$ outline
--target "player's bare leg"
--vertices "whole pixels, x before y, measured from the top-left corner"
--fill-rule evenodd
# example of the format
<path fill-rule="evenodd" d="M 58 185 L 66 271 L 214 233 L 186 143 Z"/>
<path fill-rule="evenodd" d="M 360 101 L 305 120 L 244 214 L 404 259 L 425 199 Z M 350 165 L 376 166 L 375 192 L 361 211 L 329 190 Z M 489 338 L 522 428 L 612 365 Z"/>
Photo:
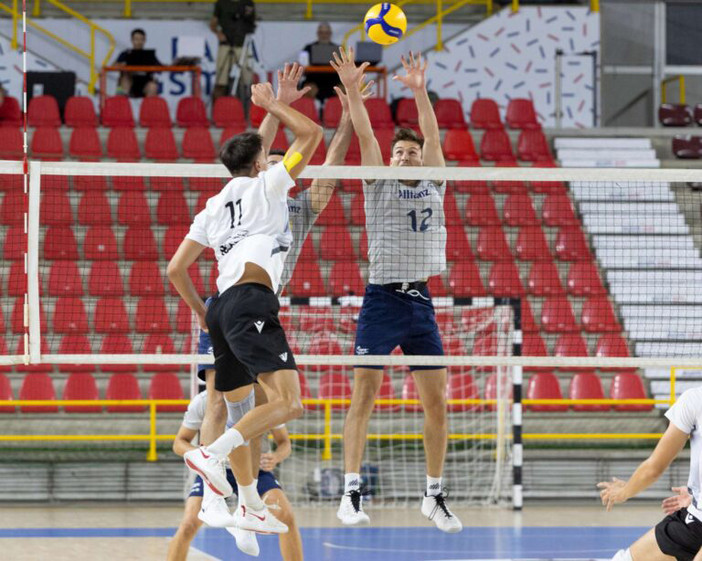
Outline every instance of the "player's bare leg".
<path fill-rule="evenodd" d="M 215 441 L 224 431 L 226 426 L 227 412 L 223 394 L 215 389 L 215 371 L 212 369 L 207 369 L 205 373 L 206 382 L 207 398 L 205 410 L 205 414 L 200 431 L 200 444 L 205 446 Z M 240 398 L 243 399 L 249 394 L 245 394 Z"/>
<path fill-rule="evenodd" d="M 354 382 L 350 408 L 347 414 L 344 426 L 344 448 L 345 486 L 337 516 L 346 525 L 369 524 L 369 516 L 363 511 L 360 487 L 360 469 L 367 439 L 368 424 L 374 408 L 374 401 L 382 383 L 383 369 L 355 368 L 354 373 Z"/>
<path fill-rule="evenodd" d="M 424 434 L 424 443 L 427 472 L 427 484 L 422 503 L 421 509 L 422 513 L 435 523 L 440 530 L 451 533 L 462 531 L 462 525 L 459 519 L 450 511 L 445 503 L 442 484 L 442 476 L 447 445 L 448 435 L 447 411 L 445 393 L 447 373 L 446 368 L 430 370 L 417 370 L 413 372 L 415 382 L 425 415 Z"/>
<path fill-rule="evenodd" d="M 675 557 L 664 554 L 660 549 L 655 536 L 655 529 L 653 528 L 640 538 L 627 550 L 619 550 L 613 558 L 613 561 L 674 561 Z"/>
<path fill-rule="evenodd" d="M 189 497 L 185 505 L 184 515 L 176 533 L 169 544 L 167 555 L 167 561 L 186 561 L 191 543 L 202 524 L 198 517 L 202 500 L 200 497 Z"/>
<path fill-rule="evenodd" d="M 281 489 L 272 489 L 263 496 L 267 504 L 277 504 L 279 508 L 270 510 L 280 521 L 287 525 L 289 529 L 288 533 L 279 535 L 279 543 L 281 554 L 283 561 L 303 561 L 303 552 L 301 536 L 297 526 L 293 511 L 292 506 L 284 493 Z"/>

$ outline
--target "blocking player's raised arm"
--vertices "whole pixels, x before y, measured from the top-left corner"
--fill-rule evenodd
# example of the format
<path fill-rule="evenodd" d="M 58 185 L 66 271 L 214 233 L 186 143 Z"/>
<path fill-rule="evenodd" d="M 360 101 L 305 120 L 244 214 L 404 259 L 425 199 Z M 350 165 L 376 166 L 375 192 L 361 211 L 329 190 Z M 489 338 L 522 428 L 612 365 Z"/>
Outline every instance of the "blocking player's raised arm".
<path fill-rule="evenodd" d="M 416 56 L 410 52 L 408 61 L 402 56 L 401 61 L 406 75 L 395 75 L 392 80 L 399 81 L 413 92 L 418 112 L 418 118 L 420 130 L 424 139 L 423 154 L 423 162 L 425 166 L 434 167 L 445 167 L 445 162 L 441 146 L 441 141 L 439 127 L 426 87 L 426 72 L 428 65 L 428 61 L 422 60 L 421 53 Z"/>
<path fill-rule="evenodd" d="M 363 72 L 370 63 L 364 63 L 358 67 L 355 65 L 353 48 L 349 48 L 348 52 L 341 48 L 339 54 L 334 53 L 334 60 L 330 61 L 331 66 L 336 70 L 348 96 L 349 110 L 354 129 L 359 141 L 362 165 L 367 166 L 384 166 L 381 149 L 374 134 L 369 116 L 364 103 L 364 97 L 362 92 Z"/>
<path fill-rule="evenodd" d="M 272 86 L 268 83 L 256 84 L 252 88 L 252 102 L 272 114 L 294 133 L 295 139 L 284 160 L 285 166 L 292 179 L 296 179 L 309 162 L 323 137 L 323 129 L 306 116 L 276 99 L 273 94 Z"/>

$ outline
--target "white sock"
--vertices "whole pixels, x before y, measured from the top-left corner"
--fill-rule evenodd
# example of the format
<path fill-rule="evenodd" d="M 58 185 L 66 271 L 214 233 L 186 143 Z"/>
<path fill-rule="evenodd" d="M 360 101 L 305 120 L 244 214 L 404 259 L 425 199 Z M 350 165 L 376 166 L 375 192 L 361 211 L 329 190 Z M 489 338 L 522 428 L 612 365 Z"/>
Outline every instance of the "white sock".
<path fill-rule="evenodd" d="M 234 428 L 231 428 L 227 430 L 211 444 L 206 447 L 208 453 L 214 454 L 219 457 L 225 457 L 234 449 L 244 444 L 245 440 L 239 431 Z"/>
<path fill-rule="evenodd" d="M 435 496 L 441 494 L 442 490 L 442 477 L 435 478 L 427 475 L 426 478 L 426 496 Z"/>
<path fill-rule="evenodd" d="M 360 473 L 345 473 L 345 483 L 344 492 L 345 494 L 351 491 L 358 491 L 360 488 Z"/>
<path fill-rule="evenodd" d="M 265 506 L 257 491 L 257 480 L 255 480 L 249 485 L 238 485 L 239 499 L 240 504 L 247 506 L 255 510 L 261 510 Z"/>
<path fill-rule="evenodd" d="M 627 550 L 620 550 L 613 556 L 612 561 L 633 561 L 632 558 L 631 553 L 629 548 L 625 549 Z"/>

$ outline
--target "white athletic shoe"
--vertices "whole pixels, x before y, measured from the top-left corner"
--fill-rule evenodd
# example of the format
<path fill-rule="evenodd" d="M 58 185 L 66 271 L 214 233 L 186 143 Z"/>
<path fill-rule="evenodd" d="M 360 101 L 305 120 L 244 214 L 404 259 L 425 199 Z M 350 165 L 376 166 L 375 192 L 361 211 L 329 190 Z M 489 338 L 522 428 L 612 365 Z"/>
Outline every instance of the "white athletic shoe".
<path fill-rule="evenodd" d="M 436 527 L 442 531 L 449 533 L 455 533 L 460 532 L 463 528 L 461 521 L 450 511 L 445 502 L 445 497 L 443 493 L 438 494 L 440 495 L 430 496 L 424 495 L 422 502 L 421 509 L 422 514 L 435 523 Z"/>
<path fill-rule="evenodd" d="M 260 553 L 260 549 L 255 532 L 245 530 L 235 527 L 227 527 L 226 530 L 235 538 L 237 547 L 241 551 L 245 554 L 255 557 L 258 557 Z"/>
<path fill-rule="evenodd" d="M 363 502 L 362 494 L 358 489 L 344 494 L 341 499 L 340 505 L 337 514 L 337 518 L 345 525 L 366 525 L 370 524 L 369 516 L 363 511 L 362 500 Z"/>
<path fill-rule="evenodd" d="M 212 494 L 212 498 L 206 501 L 204 499 L 202 505 L 197 517 L 206 524 L 211 527 L 221 528 L 229 526 L 233 526 L 236 522 L 234 517 L 227 506 L 225 501 L 221 496 Z"/>
<path fill-rule="evenodd" d="M 204 447 L 201 447 L 184 453 L 184 460 L 189 469 L 197 475 L 201 476 L 205 484 L 207 484 L 214 493 L 220 496 L 225 497 L 232 495 L 233 491 L 232 487 L 227 480 L 224 464 L 220 461 L 220 458 L 212 454 L 207 453 Z"/>
<path fill-rule="evenodd" d="M 287 533 L 289 529 L 286 525 L 271 514 L 268 508 L 265 504 L 261 510 L 256 510 L 244 505 L 239 505 L 234 513 L 236 527 L 243 530 L 265 534 L 278 534 Z"/>

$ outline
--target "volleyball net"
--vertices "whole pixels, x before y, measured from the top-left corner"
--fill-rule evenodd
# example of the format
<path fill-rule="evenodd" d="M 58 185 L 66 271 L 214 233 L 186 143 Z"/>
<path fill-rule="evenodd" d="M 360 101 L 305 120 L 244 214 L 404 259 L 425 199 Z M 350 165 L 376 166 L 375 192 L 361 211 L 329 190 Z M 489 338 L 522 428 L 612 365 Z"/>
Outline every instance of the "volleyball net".
<path fill-rule="evenodd" d="M 295 450 L 279 474 L 295 500 L 319 500 L 338 496 L 342 472 L 342 426 L 351 391 L 353 366 L 384 365 L 386 375 L 371 426 L 364 470 L 369 489 L 377 501 L 414 498 L 423 478 L 422 412 L 408 367 L 428 363 L 448 366 L 450 441 L 446 472 L 454 494 L 464 502 L 511 501 L 513 468 L 522 464 L 520 442 L 522 379 L 524 396 L 670 400 L 669 367 L 685 367 L 677 392 L 701 377 L 702 277 L 699 243 L 701 171 L 648 169 L 478 168 L 308 167 L 292 197 L 300 197 L 315 178 L 336 179 L 336 188 L 311 229 L 281 301 L 281 317 L 304 380 L 306 415 L 290 425 Z M 221 165 L 30 162 L 28 188 L 24 189 L 21 163 L 0 162 L 0 227 L 3 251 L 0 340 L 0 361 L 13 396 L 20 396 L 29 374 L 42 374 L 62 398 L 72 375 L 85 374 L 95 379 L 100 397 L 126 394 L 108 391 L 135 380 L 141 395 L 149 395 L 155 381 L 179 384 L 186 393 L 195 365 L 212 359 L 198 354 L 192 314 L 166 279 L 166 265 L 187 232 L 193 217 L 229 178 Z M 446 357 L 404 356 L 396 349 L 391 356 L 353 355 L 356 328 L 368 274 L 368 237 L 396 235 L 398 223 L 376 217 L 374 233 L 366 225 L 371 211 L 360 181 L 393 179 L 447 181 L 442 216 L 429 206 L 407 206 L 415 191 L 397 192 L 398 218 L 411 237 L 444 226 L 433 251 L 447 255 L 444 271 L 427 279 Z M 527 409 L 564 423 L 575 422 L 566 416 L 598 409 L 656 419 L 651 403 L 622 405 L 534 405 Z M 204 297 L 216 292 L 216 263 L 209 249 L 189 270 L 195 287 Z M 412 274 L 418 263 L 383 257 L 398 270 Z"/>

